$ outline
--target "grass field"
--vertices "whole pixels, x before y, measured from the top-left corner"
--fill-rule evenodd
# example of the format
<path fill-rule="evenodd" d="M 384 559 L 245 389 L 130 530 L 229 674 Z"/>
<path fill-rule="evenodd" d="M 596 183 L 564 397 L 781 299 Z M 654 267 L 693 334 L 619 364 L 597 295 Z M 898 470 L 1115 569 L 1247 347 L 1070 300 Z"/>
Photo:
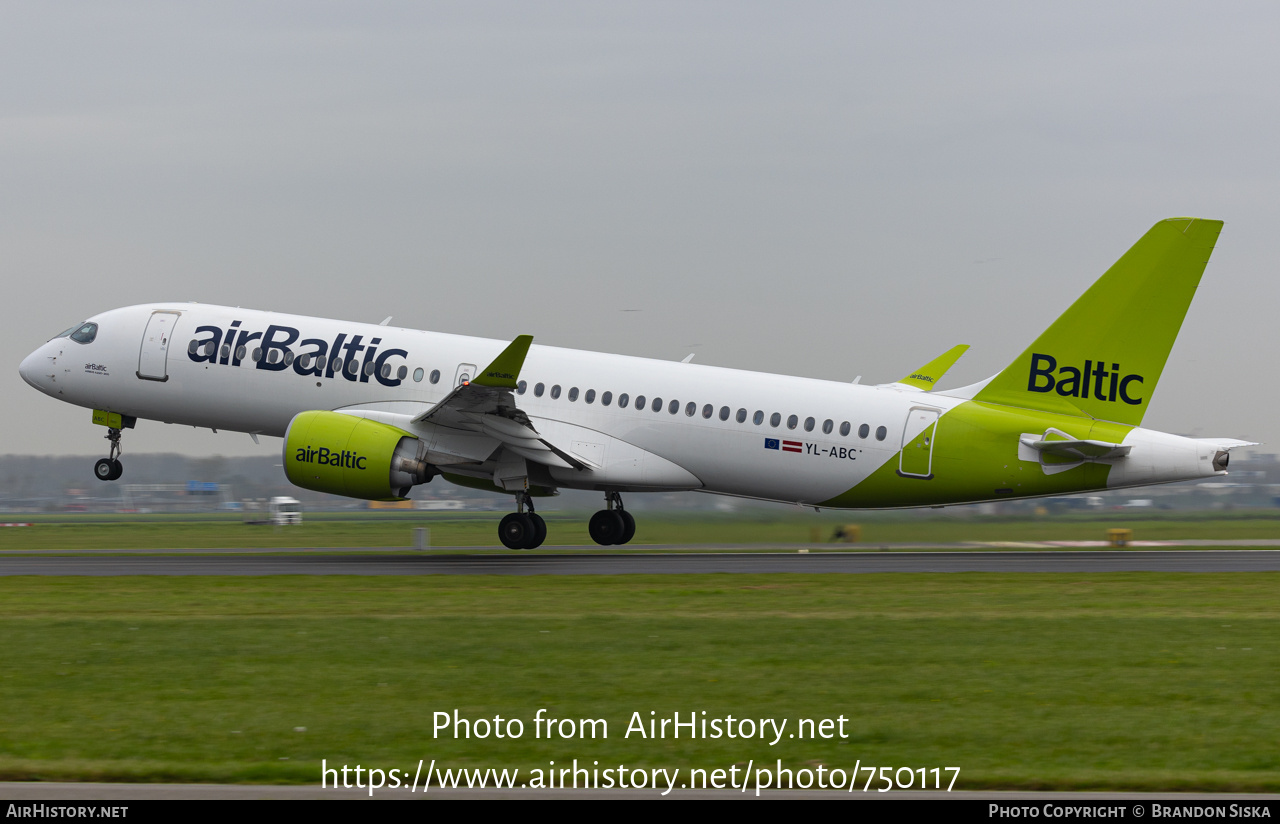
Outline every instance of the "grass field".
<path fill-rule="evenodd" d="M 829 541 L 836 524 L 861 523 L 863 544 L 917 542 L 1103 540 L 1109 527 L 1131 527 L 1137 540 L 1199 539 L 1203 540 L 1280 539 L 1280 518 L 1251 515 L 1236 517 L 1193 516 L 1135 517 L 1120 513 L 1105 516 L 1007 519 L 967 517 L 922 517 L 889 514 L 769 513 L 762 516 L 640 513 L 634 544 L 707 544 L 711 543 L 798 544 Z M 414 527 L 429 527 L 434 546 L 481 546 L 497 544 L 496 528 L 502 513 L 407 517 L 346 519 L 310 517 L 303 525 L 291 527 L 247 526 L 234 519 L 189 520 L 179 517 L 140 519 L 85 520 L 70 518 L 39 520 L 31 527 L 0 529 L 0 552 L 57 549 L 134 549 L 272 547 L 403 547 L 412 545 Z M 587 534 L 587 515 L 548 514 L 548 544 L 595 546 Z"/>
<path fill-rule="evenodd" d="M 546 767 L 548 761 L 709 768 L 781 759 L 788 765 L 961 767 L 957 788 L 1280 790 L 1280 685 L 1275 676 L 1280 643 L 1280 574 L 922 574 L 914 575 L 768 575 L 536 577 L 0 578 L 0 778 L 316 782 L 321 761 L 405 769 L 432 757 L 445 766 Z M 847 717 L 850 738 L 812 741 L 644 740 L 622 737 L 631 711 L 782 719 Z M 432 738 L 433 711 L 456 709 L 468 716 L 523 718 L 527 735 L 517 740 Z M 606 719 L 608 740 L 535 741 L 531 719 L 540 707 L 557 717 Z"/>

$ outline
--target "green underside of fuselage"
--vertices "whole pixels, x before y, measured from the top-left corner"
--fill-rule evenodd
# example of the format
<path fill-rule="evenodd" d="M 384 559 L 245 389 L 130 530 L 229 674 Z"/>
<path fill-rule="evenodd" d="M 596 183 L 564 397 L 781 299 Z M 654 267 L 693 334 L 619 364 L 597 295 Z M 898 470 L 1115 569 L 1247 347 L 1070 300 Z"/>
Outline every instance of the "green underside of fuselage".
<path fill-rule="evenodd" d="M 881 508 L 927 506 L 1075 493 L 1106 488 L 1110 465 L 1089 462 L 1054 474 L 1046 474 L 1038 462 L 1019 460 L 1019 440 L 1022 433 L 1041 435 L 1052 427 L 1074 438 L 1120 443 L 1133 427 L 1129 425 L 969 401 L 941 415 L 935 428 L 927 429 L 871 475 L 847 491 L 818 505 L 836 508 Z M 930 478 L 901 474 L 902 468 L 922 474 L 929 473 Z"/>

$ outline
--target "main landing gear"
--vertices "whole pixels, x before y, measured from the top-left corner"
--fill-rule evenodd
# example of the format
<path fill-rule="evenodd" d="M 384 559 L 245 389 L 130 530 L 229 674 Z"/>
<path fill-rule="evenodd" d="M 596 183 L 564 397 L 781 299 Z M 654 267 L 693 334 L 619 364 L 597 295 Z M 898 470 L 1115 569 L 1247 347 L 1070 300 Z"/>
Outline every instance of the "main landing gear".
<path fill-rule="evenodd" d="M 544 520 L 534 512 L 532 499 L 527 492 L 518 492 L 516 496 L 517 512 L 509 514 L 502 519 L 499 528 L 499 537 L 504 546 L 510 549 L 534 549 L 541 545 L 547 536 L 547 528 Z M 528 512 L 524 512 L 527 506 Z"/>
<path fill-rule="evenodd" d="M 106 437 L 111 444 L 108 458 L 99 459 L 94 465 L 94 474 L 100 481 L 116 481 L 122 476 L 122 465 L 118 458 L 121 453 L 121 431 L 117 428 L 109 428 Z"/>
<path fill-rule="evenodd" d="M 606 493 L 606 509 L 598 511 L 591 517 L 588 527 L 590 535 L 595 542 L 603 546 L 627 544 L 634 536 L 636 528 L 635 519 L 623 507 L 620 492 Z"/>
<path fill-rule="evenodd" d="M 506 515 L 499 524 L 499 537 L 503 545 L 510 549 L 535 549 L 543 543 L 547 534 L 547 528 L 543 519 L 535 513 L 532 500 L 527 492 L 518 492 L 516 496 L 517 512 Z M 629 512 L 624 509 L 620 494 L 616 492 L 606 493 L 606 509 L 596 512 L 591 518 L 588 525 L 589 533 L 595 542 L 605 546 L 626 544 L 633 538 L 636 530 L 636 522 Z"/>

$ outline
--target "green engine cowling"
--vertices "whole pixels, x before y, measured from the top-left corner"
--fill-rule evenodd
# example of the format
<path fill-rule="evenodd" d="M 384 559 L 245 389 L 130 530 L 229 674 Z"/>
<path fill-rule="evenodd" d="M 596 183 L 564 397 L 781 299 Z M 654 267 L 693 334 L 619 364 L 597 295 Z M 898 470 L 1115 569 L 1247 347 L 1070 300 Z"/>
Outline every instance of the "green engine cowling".
<path fill-rule="evenodd" d="M 370 500 L 403 500 L 412 486 L 430 479 L 430 470 L 418 457 L 418 438 L 408 432 L 381 422 L 330 411 L 307 411 L 294 416 L 285 434 L 283 463 L 287 477 L 293 484 L 310 490 Z"/>

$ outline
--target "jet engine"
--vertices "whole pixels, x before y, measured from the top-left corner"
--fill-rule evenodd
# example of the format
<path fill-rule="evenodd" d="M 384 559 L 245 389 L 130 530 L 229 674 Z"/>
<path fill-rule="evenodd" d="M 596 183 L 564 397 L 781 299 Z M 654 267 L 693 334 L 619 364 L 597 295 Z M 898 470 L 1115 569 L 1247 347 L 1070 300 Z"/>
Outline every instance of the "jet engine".
<path fill-rule="evenodd" d="M 403 500 L 412 486 L 431 480 L 435 470 L 419 458 L 419 439 L 411 433 L 385 423 L 331 411 L 307 411 L 294 416 L 285 434 L 283 463 L 287 477 L 293 484 L 311 490 L 370 500 Z"/>

